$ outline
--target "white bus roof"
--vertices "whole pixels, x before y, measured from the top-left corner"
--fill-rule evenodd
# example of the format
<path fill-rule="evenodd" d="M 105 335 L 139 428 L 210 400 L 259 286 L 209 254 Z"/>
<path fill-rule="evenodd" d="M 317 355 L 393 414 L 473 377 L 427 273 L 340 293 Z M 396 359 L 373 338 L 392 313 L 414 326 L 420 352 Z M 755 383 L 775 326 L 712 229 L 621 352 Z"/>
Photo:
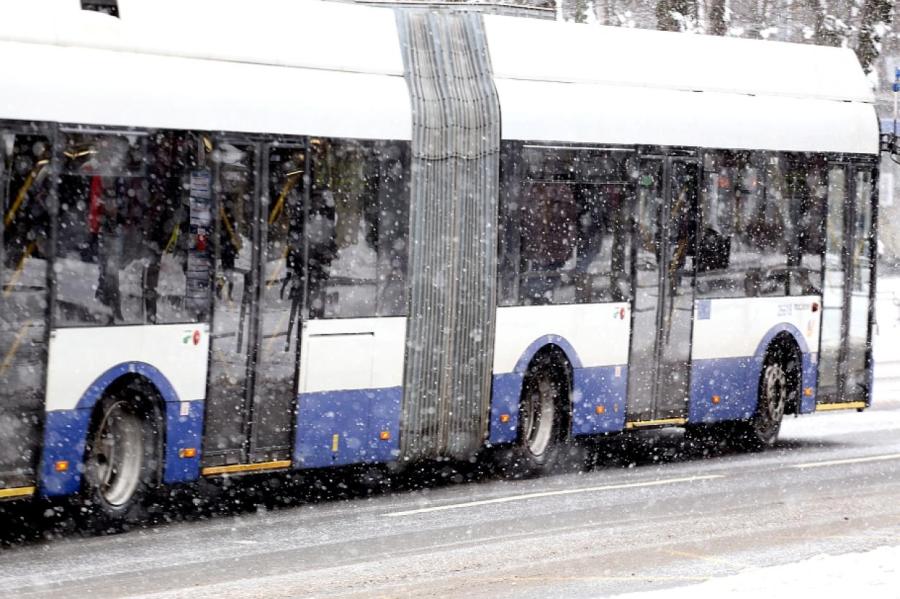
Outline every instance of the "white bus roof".
<path fill-rule="evenodd" d="M 119 0 L 120 19 L 81 10 L 79 0 L 33 0 L 0 6 L 0 52 L 11 59 L 0 60 L 2 117 L 84 123 L 380 138 L 411 139 L 411 114 L 395 17 L 390 9 L 314 0 Z M 878 129 L 870 86 L 853 53 L 848 49 L 585 25 L 486 15 L 487 38 L 500 99 L 504 138 L 536 141 L 668 145 L 751 149 L 877 153 Z"/>
<path fill-rule="evenodd" d="M 383 9 L 305 0 L 119 0 L 121 19 L 81 9 L 79 0 L 32 0 L 12 6 L 0 5 L 0 117 L 94 124 L 385 139 L 411 139 L 411 111 L 393 11 Z"/>
<path fill-rule="evenodd" d="M 852 51 L 848 49 L 623 28 L 588 26 L 489 15 L 485 17 L 490 52 L 503 110 L 503 137 L 540 141 L 698 146 L 705 147 L 860 153 L 878 153 L 878 134 L 872 89 Z"/>

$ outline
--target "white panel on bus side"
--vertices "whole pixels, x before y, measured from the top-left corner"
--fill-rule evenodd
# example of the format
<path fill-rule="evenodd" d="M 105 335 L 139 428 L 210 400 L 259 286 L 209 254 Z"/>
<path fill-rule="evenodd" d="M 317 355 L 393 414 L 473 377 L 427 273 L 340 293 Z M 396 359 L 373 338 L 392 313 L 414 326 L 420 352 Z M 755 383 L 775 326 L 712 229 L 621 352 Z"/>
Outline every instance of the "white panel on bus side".
<path fill-rule="evenodd" d="M 0 60 L 0 102 L 2 118 L 99 125 L 325 136 L 373 139 L 409 140 L 411 135 L 411 111 L 407 84 L 401 75 L 382 75 L 216 61 L 82 48 L 0 41 L 0 56 L 17 58 L 13 60 Z M 86 72 L 104 73 L 86 85 Z"/>
<path fill-rule="evenodd" d="M 406 317 L 382 317 L 315 320 L 305 322 L 303 328 L 299 393 L 397 387 L 402 385 L 403 376 Z"/>
<path fill-rule="evenodd" d="M 495 79 L 501 102 L 504 139 L 536 141 L 611 144 L 639 144 L 685 146 L 707 148 L 758 149 L 789 151 L 839 152 L 874 154 L 878 153 L 878 125 L 872 105 L 863 103 L 767 96 L 754 96 L 714 92 L 699 93 L 660 88 Z"/>
<path fill-rule="evenodd" d="M 628 303 L 618 303 L 504 307 L 498 308 L 493 374 L 511 373 L 532 344 L 537 340 L 554 336 L 561 338 L 572 347 L 583 367 L 618 365 L 628 364 L 631 311 Z"/>
<path fill-rule="evenodd" d="M 776 327 L 785 324 L 790 325 L 800 332 L 811 353 L 818 353 L 822 300 L 821 296 L 795 296 L 791 297 L 769 297 L 695 300 L 692 352 L 692 360 L 746 357 L 753 356 L 766 335 Z M 813 304 L 817 304 L 817 311 L 813 311 Z"/>
<path fill-rule="evenodd" d="M 83 395 L 98 378 L 112 368 L 123 363 L 140 362 L 155 368 L 169 381 L 181 401 L 205 400 L 209 342 L 209 328 L 207 324 L 188 323 L 184 324 L 72 328 L 55 329 L 51 334 L 49 352 L 47 397 L 46 410 L 74 409 Z"/>

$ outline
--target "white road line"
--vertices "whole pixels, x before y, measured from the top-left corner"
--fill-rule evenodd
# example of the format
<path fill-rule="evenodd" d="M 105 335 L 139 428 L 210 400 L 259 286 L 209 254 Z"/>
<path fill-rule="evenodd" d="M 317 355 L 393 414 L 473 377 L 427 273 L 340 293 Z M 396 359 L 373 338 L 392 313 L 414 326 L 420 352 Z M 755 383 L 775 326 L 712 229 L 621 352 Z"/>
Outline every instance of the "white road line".
<path fill-rule="evenodd" d="M 837 460 L 826 461 L 792 465 L 789 467 L 797 469 L 804 469 L 828 466 L 859 463 L 879 461 L 900 459 L 900 453 L 896 453 L 856 458 L 852 458 Z"/>
<path fill-rule="evenodd" d="M 540 492 L 502 497 L 491 499 L 436 506 L 383 514 L 387 517 L 399 517 L 425 513 L 453 510 L 485 505 L 506 503 L 540 498 L 632 488 L 649 487 L 723 478 L 725 475 L 704 475 L 680 478 L 665 479 L 653 481 L 568 489 L 553 491 Z"/>

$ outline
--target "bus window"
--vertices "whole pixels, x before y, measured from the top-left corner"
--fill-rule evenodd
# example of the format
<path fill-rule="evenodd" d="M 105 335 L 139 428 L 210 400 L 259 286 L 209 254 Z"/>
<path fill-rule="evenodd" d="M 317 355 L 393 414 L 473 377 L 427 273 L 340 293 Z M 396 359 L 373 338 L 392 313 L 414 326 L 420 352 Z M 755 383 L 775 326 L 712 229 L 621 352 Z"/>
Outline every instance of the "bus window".
<path fill-rule="evenodd" d="M 785 280 L 786 253 L 784 246 L 784 224 L 778 203 L 781 199 L 780 163 L 775 159 L 774 164 L 766 154 L 744 152 L 736 155 L 735 198 L 735 232 L 732 250 L 732 268 L 742 275 L 745 296 L 783 295 L 786 287 Z M 773 178 L 767 188 L 767 175 Z"/>
<path fill-rule="evenodd" d="M 312 139 L 311 144 L 312 168 L 310 202 L 306 219 L 307 267 L 309 280 L 308 305 L 310 318 L 366 317 L 376 315 L 377 277 L 377 207 L 373 197 L 369 166 L 370 150 L 361 143 L 350 140 Z"/>
<path fill-rule="evenodd" d="M 572 256 L 575 248 L 575 228 L 576 214 L 575 197 L 571 186 L 562 182 L 528 182 L 525 187 L 521 218 L 522 244 L 521 248 L 522 272 L 521 289 L 527 304 L 571 303 L 573 297 L 567 301 L 558 301 L 558 291 L 566 282 L 558 273 Z"/>
<path fill-rule="evenodd" d="M 824 214 L 827 192 L 826 170 L 824 160 L 813 155 L 785 155 L 787 166 L 785 177 L 786 198 L 788 209 L 787 220 L 793 225 L 787 230 L 789 234 L 786 240 L 788 252 L 788 268 L 789 272 L 788 291 L 790 295 L 821 295 L 822 254 L 824 250 Z"/>
<path fill-rule="evenodd" d="M 190 236 L 189 174 L 194 162 L 194 143 L 191 137 L 180 133 L 151 133 L 103 134 L 73 132 L 64 135 L 63 166 L 59 186 L 60 215 L 57 254 L 57 313 L 59 325 L 97 325 L 189 322 L 201 317 L 207 308 L 201 303 L 189 301 L 186 271 Z"/>
<path fill-rule="evenodd" d="M 748 233 L 747 237 L 757 261 L 754 267 L 747 269 L 747 294 L 751 296 L 775 296 L 786 295 L 788 278 L 786 238 L 790 235 L 791 222 L 786 216 L 787 208 L 784 173 L 784 164 L 779 154 L 766 154 L 760 156 L 762 170 L 757 171 L 762 189 L 760 194 L 756 196 L 757 203 L 745 222 Z"/>
<path fill-rule="evenodd" d="M 407 147 L 398 142 L 380 142 L 374 146 L 372 154 L 372 171 L 374 175 L 369 181 L 377 198 L 378 218 L 377 244 L 378 248 L 378 316 L 398 316 L 407 314 L 406 276 L 408 261 L 409 216 L 408 161 Z"/>
<path fill-rule="evenodd" d="M 629 295 L 628 273 L 631 223 L 629 213 L 631 197 L 628 152 L 605 152 L 564 148 L 524 147 L 522 154 L 523 179 L 517 190 L 519 231 L 519 302 L 526 304 L 556 304 L 625 301 Z"/>
<path fill-rule="evenodd" d="M 735 190 L 734 183 L 736 176 L 734 156 L 731 152 L 708 152 L 704 157 L 704 179 L 701 191 L 701 225 L 698 233 L 697 254 L 697 294 L 723 297 L 734 296 L 743 286 L 737 284 L 736 277 L 730 276 L 729 271 L 735 214 Z"/>

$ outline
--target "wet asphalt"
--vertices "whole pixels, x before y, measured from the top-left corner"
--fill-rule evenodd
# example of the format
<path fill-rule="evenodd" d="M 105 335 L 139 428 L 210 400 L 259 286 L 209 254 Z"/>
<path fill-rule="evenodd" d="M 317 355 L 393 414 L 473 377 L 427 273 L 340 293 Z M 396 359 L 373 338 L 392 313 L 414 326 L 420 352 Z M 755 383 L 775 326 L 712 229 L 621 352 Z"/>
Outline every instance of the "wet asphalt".
<path fill-rule="evenodd" d="M 778 446 L 760 454 L 686 443 L 678 429 L 609 438 L 580 449 L 563 471 L 537 478 L 510 479 L 491 467 L 451 463 L 429 464 L 398 474 L 375 468 L 330 471 L 298 477 L 266 476 L 173 490 L 144 525 L 116 535 L 96 535 L 78 527 L 76 513 L 60 506 L 5 504 L 0 514 L 0 589 L 14 597 L 348 597 L 594 597 L 692 584 L 749 568 L 792 562 L 825 553 L 835 555 L 900 544 L 900 403 L 885 402 L 865 413 L 840 412 L 786 419 Z"/>

